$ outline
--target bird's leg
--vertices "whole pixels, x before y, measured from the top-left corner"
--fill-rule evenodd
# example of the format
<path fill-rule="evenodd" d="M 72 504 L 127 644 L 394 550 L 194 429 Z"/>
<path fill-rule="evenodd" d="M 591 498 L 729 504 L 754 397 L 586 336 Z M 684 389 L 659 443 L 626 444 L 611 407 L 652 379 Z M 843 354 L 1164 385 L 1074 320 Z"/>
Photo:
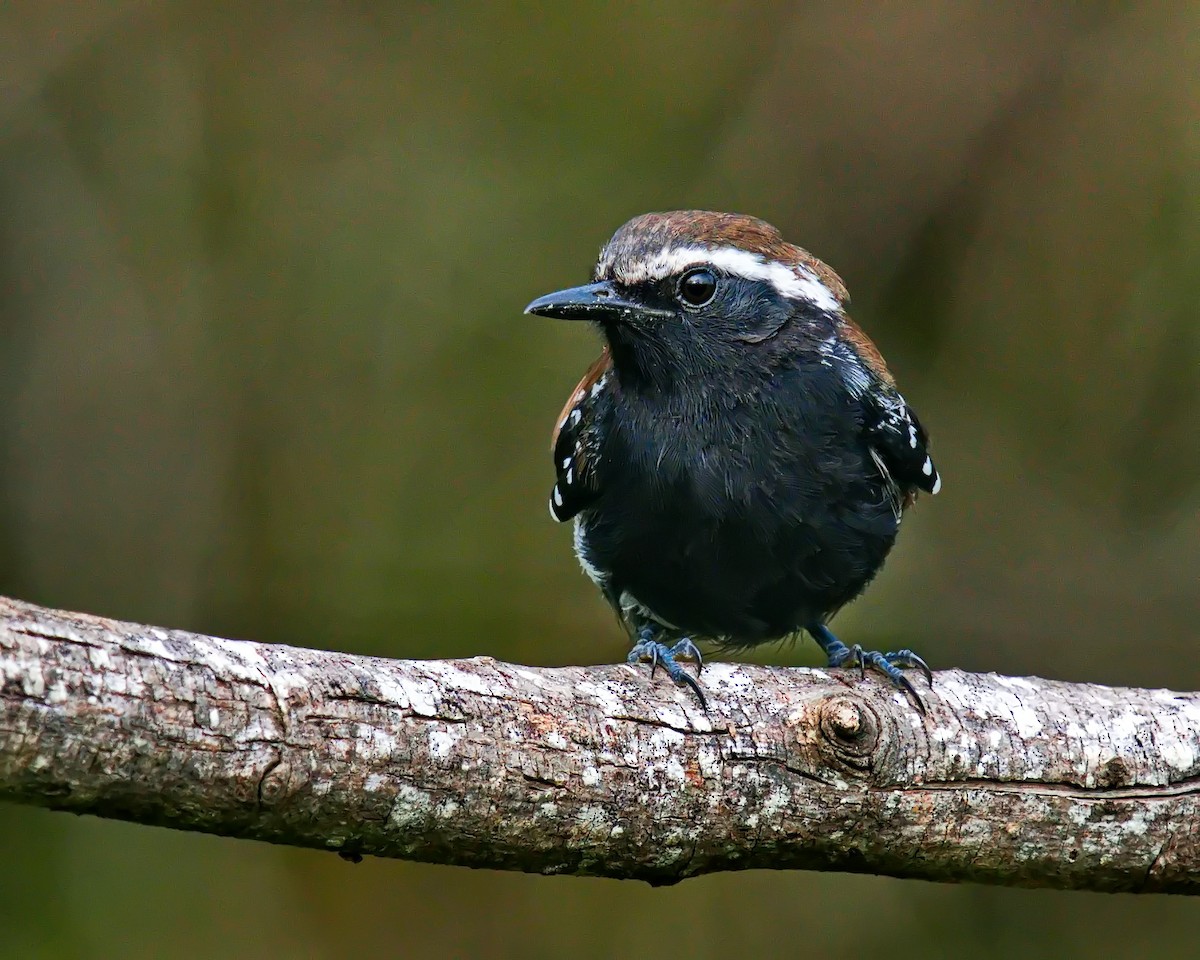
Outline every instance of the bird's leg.
<path fill-rule="evenodd" d="M 706 698 L 696 678 L 685 671 L 678 659 L 694 660 L 697 665 L 697 677 L 704 666 L 700 650 L 690 638 L 683 637 L 670 646 L 661 640 L 664 630 L 660 625 L 647 623 L 639 627 L 636 642 L 627 656 L 627 663 L 651 662 L 651 677 L 661 665 L 673 681 L 688 685 L 696 695 L 705 711 L 708 707 Z"/>
<path fill-rule="evenodd" d="M 920 712 L 924 714 L 926 710 L 924 703 L 907 677 L 902 673 L 902 669 L 915 668 L 921 671 L 932 689 L 933 676 L 930 669 L 922 658 L 909 649 L 885 653 L 865 650 L 859 645 L 848 646 L 838 639 L 825 624 L 815 623 L 807 626 L 806 630 L 810 633 L 826 655 L 829 667 L 850 667 L 859 666 L 861 676 L 870 668 L 885 674 L 894 684 L 904 690 L 912 699 Z"/>

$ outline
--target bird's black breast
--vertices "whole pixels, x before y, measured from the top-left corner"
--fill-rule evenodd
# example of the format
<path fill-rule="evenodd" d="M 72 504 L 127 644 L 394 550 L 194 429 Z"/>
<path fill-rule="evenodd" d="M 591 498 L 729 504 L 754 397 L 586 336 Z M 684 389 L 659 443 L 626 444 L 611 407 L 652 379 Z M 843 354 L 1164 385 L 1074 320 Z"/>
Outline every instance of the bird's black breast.
<path fill-rule="evenodd" d="M 867 443 L 863 409 L 830 368 L 814 363 L 776 372 L 768 381 L 723 386 L 718 392 L 667 397 L 629 395 L 614 385 L 600 411 L 595 464 L 598 496 L 580 516 L 577 543 L 586 564 L 601 572 L 606 593 L 613 605 L 642 608 L 647 616 L 692 634 L 745 644 L 785 635 L 806 624 L 823 620 L 857 595 L 877 571 L 896 537 L 900 513 Z"/>

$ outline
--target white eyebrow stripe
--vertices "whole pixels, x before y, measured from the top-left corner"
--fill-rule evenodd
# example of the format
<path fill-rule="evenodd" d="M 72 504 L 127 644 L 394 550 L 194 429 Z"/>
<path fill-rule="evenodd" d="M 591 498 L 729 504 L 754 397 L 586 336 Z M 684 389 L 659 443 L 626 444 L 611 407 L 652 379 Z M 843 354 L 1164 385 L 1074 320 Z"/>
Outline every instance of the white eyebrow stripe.
<path fill-rule="evenodd" d="M 620 280 L 626 283 L 635 283 L 651 280 L 659 280 L 678 273 L 691 266 L 709 265 L 726 273 L 746 279 L 771 283 L 780 294 L 791 299 L 806 300 L 825 312 L 835 313 L 840 310 L 840 303 L 830 290 L 805 266 L 799 264 L 794 268 L 781 263 L 769 261 L 760 255 L 734 247 L 707 247 L 691 245 L 668 248 L 647 261 L 630 264 L 619 264 L 616 269 Z"/>

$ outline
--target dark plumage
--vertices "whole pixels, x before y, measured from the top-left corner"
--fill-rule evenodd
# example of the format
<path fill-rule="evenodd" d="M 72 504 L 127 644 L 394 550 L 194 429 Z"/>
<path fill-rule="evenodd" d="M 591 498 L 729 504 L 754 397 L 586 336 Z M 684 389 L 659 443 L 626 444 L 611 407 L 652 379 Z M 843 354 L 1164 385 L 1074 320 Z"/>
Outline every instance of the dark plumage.
<path fill-rule="evenodd" d="M 575 547 L 582 565 L 626 623 L 636 641 L 630 659 L 649 659 L 704 698 L 698 683 L 675 662 L 675 657 L 701 658 L 692 638 L 745 647 L 806 629 L 824 649 L 831 665 L 879 668 L 921 702 L 898 667 L 929 668 L 911 651 L 882 654 L 844 646 L 825 626 L 833 614 L 859 594 L 879 570 L 918 491 L 936 493 L 941 482 L 929 456 L 927 435 L 899 392 L 877 349 L 844 312 L 847 292 L 835 272 L 755 217 L 696 211 L 640 215 L 621 227 L 601 252 L 591 284 L 535 299 L 526 312 L 595 321 L 607 344 L 572 394 L 554 427 L 553 453 L 557 479 L 549 505 L 556 520 L 575 519 Z"/>

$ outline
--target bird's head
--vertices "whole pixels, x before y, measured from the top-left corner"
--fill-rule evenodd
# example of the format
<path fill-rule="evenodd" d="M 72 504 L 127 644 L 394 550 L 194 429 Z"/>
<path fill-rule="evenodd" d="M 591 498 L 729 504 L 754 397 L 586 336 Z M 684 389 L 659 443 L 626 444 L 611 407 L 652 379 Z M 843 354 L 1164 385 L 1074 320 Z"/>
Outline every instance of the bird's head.
<path fill-rule="evenodd" d="M 525 312 L 552 317 L 596 321 L 608 342 L 616 370 L 623 380 L 663 388 L 694 378 L 699 370 L 716 376 L 757 367 L 766 370 L 777 355 L 820 346 L 846 321 L 842 308 L 849 298 L 838 275 L 806 251 L 785 241 L 775 227 L 750 216 L 702 211 L 641 214 L 623 225 L 602 249 L 590 284 L 549 294 L 530 303 Z"/>

